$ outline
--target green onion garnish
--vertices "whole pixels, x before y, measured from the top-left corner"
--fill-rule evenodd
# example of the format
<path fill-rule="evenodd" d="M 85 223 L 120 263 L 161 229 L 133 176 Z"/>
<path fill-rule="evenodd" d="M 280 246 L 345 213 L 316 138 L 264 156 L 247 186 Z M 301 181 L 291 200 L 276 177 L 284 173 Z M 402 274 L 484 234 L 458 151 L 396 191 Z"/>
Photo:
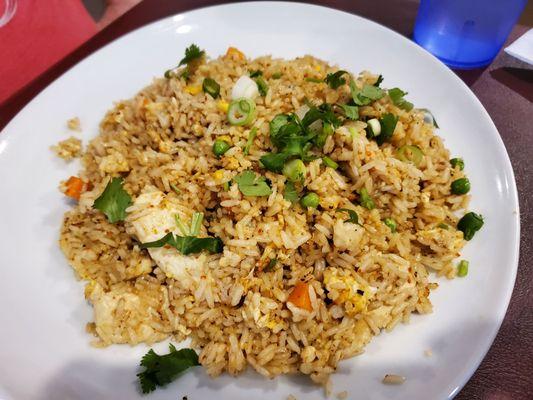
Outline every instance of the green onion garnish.
<path fill-rule="evenodd" d="M 248 137 L 247 142 L 244 148 L 243 153 L 244 155 L 248 155 L 250 149 L 257 134 L 257 130 L 258 131 L 256 127 L 253 127 L 250 132 Z"/>
<path fill-rule="evenodd" d="M 461 260 L 458 265 L 457 270 L 457 276 L 461 277 L 465 277 L 468 273 L 469 262 L 465 260 Z"/>
<path fill-rule="evenodd" d="M 407 162 L 411 162 L 418 167 L 423 160 L 424 154 L 421 149 L 417 146 L 413 145 L 405 145 L 398 148 L 397 153 L 397 158 L 402 161 Z"/>
<path fill-rule="evenodd" d="M 327 156 L 322 157 L 322 159 L 325 166 L 331 168 L 335 170 L 339 167 L 338 163 L 337 163 L 329 157 Z"/>
<path fill-rule="evenodd" d="M 218 96 L 219 98 L 220 90 L 220 86 L 214 79 L 210 78 L 205 78 L 202 84 L 202 88 L 204 92 L 210 94 L 215 100 Z"/>
<path fill-rule="evenodd" d="M 254 120 L 255 116 L 255 112 L 256 106 L 254 101 L 250 99 L 246 98 L 240 98 L 231 102 L 228 109 L 228 119 L 231 125 L 241 126 L 249 124 Z"/>

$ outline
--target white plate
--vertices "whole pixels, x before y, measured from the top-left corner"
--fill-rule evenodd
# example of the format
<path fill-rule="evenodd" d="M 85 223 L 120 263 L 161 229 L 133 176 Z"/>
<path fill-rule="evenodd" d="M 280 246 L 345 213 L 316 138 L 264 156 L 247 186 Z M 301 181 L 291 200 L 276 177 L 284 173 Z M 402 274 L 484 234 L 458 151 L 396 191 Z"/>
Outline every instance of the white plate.
<path fill-rule="evenodd" d="M 490 117 L 475 96 L 448 68 L 409 40 L 377 24 L 349 14 L 315 6 L 284 3 L 244 3 L 207 8 L 166 18 L 126 35 L 82 61 L 38 95 L 13 120 L 0 135 L 0 259 L 2 270 L 0 287 L 0 399 L 132 399 L 139 396 L 135 376 L 139 359 L 147 347 L 113 346 L 103 350 L 91 348 L 83 326 L 93 317 L 90 306 L 83 299 L 83 284 L 76 281 L 57 244 L 62 215 L 70 206 L 57 189 L 58 182 L 79 170 L 79 166 L 56 159 L 48 147 L 69 135 L 64 124 L 68 117 L 79 116 L 82 122 L 84 142 L 96 135 L 99 121 L 116 100 L 130 97 L 169 67 L 175 65 L 187 44 L 197 43 L 215 57 L 233 44 L 252 57 L 270 53 L 279 58 L 311 54 L 356 72 L 365 69 L 384 74 L 386 87 L 398 86 L 409 92 L 409 101 L 433 111 L 441 127 L 440 134 L 454 155 L 463 156 L 472 186 L 472 209 L 485 215 L 485 226 L 464 250 L 464 258 L 470 260 L 469 277 L 452 281 L 440 280 L 441 287 L 433 293 L 434 313 L 423 317 L 413 315 L 412 323 L 376 337 L 361 356 L 342 363 L 334 379 L 334 394 L 345 389 L 363 399 L 441 399 L 453 397 L 471 376 L 492 343 L 506 311 L 514 283 L 518 260 L 519 230 L 518 202 L 514 177 L 506 150 Z M 238 399 L 261 398 L 284 399 L 290 392 L 301 399 L 323 399 L 323 392 L 303 378 L 289 376 L 267 381 L 252 373 L 234 379 L 226 375 L 211 381 L 199 367 L 147 399 L 179 399 L 186 394 L 191 399 Z M 390 387 L 380 383 L 385 373 L 396 373 L 408 377 L 405 385 Z M 424 356 L 425 349 L 432 349 L 433 357 Z M 155 349 L 164 350 L 166 344 L 158 344 Z"/>

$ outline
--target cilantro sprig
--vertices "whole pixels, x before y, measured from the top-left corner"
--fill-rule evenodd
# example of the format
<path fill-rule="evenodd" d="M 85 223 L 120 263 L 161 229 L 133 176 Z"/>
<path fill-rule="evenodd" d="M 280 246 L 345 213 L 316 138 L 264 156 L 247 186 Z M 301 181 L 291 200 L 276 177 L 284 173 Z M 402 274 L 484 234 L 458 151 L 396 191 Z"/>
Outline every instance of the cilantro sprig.
<path fill-rule="evenodd" d="M 143 395 L 149 393 L 155 390 L 159 386 L 164 386 L 176 379 L 179 374 L 192 367 L 200 365 L 198 361 L 198 354 L 193 350 L 188 348 L 177 350 L 174 345 L 169 344 L 170 353 L 163 355 L 159 355 L 151 349 L 144 355 L 139 365 L 145 368 L 145 370 L 137 374 Z"/>
<path fill-rule="evenodd" d="M 349 84 L 352 97 L 354 104 L 360 106 L 368 105 L 374 101 L 381 99 L 385 94 L 384 90 L 376 86 L 372 85 L 364 84 L 362 89 L 359 89 L 353 79 L 351 79 Z"/>
<path fill-rule="evenodd" d="M 132 204 L 132 200 L 130 196 L 123 188 L 123 179 L 115 176 L 108 184 L 100 196 L 93 202 L 93 208 L 97 209 L 105 214 L 109 222 L 114 223 L 119 221 L 123 221 L 126 217 L 126 209 Z"/>
<path fill-rule="evenodd" d="M 346 84 L 346 79 L 342 77 L 345 74 L 349 74 L 347 71 L 343 70 L 339 70 L 338 72 L 332 73 L 327 74 L 326 79 L 325 77 L 324 82 L 328 84 L 332 89 L 336 89 L 345 84 Z"/>
<path fill-rule="evenodd" d="M 174 70 L 184 65 L 186 66 L 181 73 L 180 76 L 187 80 L 191 74 L 195 71 L 200 62 L 205 55 L 205 51 L 200 49 L 196 44 L 192 44 L 185 49 L 185 53 L 184 57 L 180 60 L 177 66 L 168 70 L 164 74 L 165 78 L 171 78 L 175 75 Z"/>
<path fill-rule="evenodd" d="M 198 253 L 205 250 L 213 254 L 222 252 L 223 248 L 223 243 L 221 239 L 217 237 L 207 237 L 201 238 L 194 236 L 186 235 L 188 236 L 178 236 L 169 231 L 165 236 L 158 240 L 140 244 L 140 249 L 151 248 L 158 248 L 166 246 L 164 245 L 169 245 L 177 249 L 181 254 L 186 255 Z"/>
<path fill-rule="evenodd" d="M 171 231 L 158 240 L 141 244 L 139 248 L 158 248 L 167 245 L 174 247 L 181 253 L 185 255 L 202 252 L 201 251 L 205 250 L 211 253 L 221 253 L 223 249 L 223 243 L 221 239 L 217 237 L 206 237 L 202 238 L 196 237 L 200 232 L 204 215 L 200 212 L 196 212 L 192 215 L 190 227 L 186 227 L 185 225 L 177 214 L 175 216 L 176 224 L 183 236 L 174 235 Z"/>
<path fill-rule="evenodd" d="M 398 88 L 393 88 L 388 90 L 388 94 L 394 104 L 398 107 L 406 111 L 411 111 L 414 107 L 413 103 L 410 102 L 405 99 L 404 100 L 404 96 L 408 94 L 408 93 Z"/>

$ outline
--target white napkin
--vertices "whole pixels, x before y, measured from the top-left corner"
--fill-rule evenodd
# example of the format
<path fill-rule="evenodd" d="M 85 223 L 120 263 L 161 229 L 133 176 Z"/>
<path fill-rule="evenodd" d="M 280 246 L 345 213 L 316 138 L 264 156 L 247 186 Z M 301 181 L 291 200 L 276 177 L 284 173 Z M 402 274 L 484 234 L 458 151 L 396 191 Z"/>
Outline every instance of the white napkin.
<path fill-rule="evenodd" d="M 511 45 L 504 49 L 505 52 L 518 59 L 529 64 L 533 64 L 533 28 L 532 28 L 512 43 Z"/>

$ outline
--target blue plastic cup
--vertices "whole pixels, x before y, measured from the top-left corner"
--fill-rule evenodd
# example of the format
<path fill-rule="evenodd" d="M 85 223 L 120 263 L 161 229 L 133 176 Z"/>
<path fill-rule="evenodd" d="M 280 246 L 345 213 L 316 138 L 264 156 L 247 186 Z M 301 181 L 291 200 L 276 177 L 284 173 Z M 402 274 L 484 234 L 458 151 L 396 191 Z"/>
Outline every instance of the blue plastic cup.
<path fill-rule="evenodd" d="M 421 0 L 414 30 L 414 40 L 420 45 L 436 56 L 448 66 L 461 69 L 470 69 L 489 65 L 503 45 L 525 6 L 528 0 Z"/>

